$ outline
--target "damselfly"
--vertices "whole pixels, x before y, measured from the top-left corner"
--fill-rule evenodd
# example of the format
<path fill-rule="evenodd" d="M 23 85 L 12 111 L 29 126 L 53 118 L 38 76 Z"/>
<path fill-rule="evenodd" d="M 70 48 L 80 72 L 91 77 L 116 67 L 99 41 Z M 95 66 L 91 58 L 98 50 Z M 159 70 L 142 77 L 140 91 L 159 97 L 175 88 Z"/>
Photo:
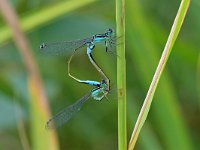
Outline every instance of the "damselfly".
<path fill-rule="evenodd" d="M 66 123 L 78 112 L 79 112 L 84 103 L 91 97 L 96 100 L 100 100 L 104 98 L 109 92 L 105 81 L 103 79 L 101 82 L 101 86 L 95 88 L 89 92 L 81 98 L 78 100 L 73 104 L 69 106 L 57 114 L 47 121 L 46 126 L 47 129 L 53 129 L 57 128 L 61 126 L 65 123 Z"/>
<path fill-rule="evenodd" d="M 51 43 L 44 43 L 40 45 L 41 52 L 46 54 L 59 55 L 64 56 L 62 55 L 67 55 L 69 51 L 73 50 L 75 51 L 89 43 L 91 43 L 95 44 L 101 42 L 105 42 L 106 50 L 107 52 L 108 50 L 108 45 L 111 49 L 115 43 L 115 39 L 114 33 L 112 29 L 107 29 L 105 33 L 101 34 L 96 34 L 92 36 L 82 39 L 80 39 L 72 41 L 55 42 Z"/>
<path fill-rule="evenodd" d="M 69 50 L 74 50 L 74 53 L 80 48 L 86 45 L 87 47 L 87 54 L 91 63 L 92 63 L 105 80 L 106 80 L 107 84 L 109 84 L 109 79 L 102 70 L 97 64 L 94 59 L 92 55 L 92 51 L 94 48 L 96 43 L 103 42 L 105 42 L 106 52 L 108 51 L 108 45 L 111 49 L 115 43 L 115 37 L 112 29 L 108 29 L 105 33 L 101 34 L 96 34 L 90 37 L 82 39 L 82 40 L 69 41 L 50 43 L 44 43 L 40 45 L 41 52 L 55 55 L 66 55 Z M 81 83 L 83 83 L 98 86 L 99 84 L 99 82 L 94 81 L 82 80 L 78 79 L 71 75 L 69 69 L 71 60 L 74 54 L 73 53 L 68 62 L 68 75 L 77 81 Z M 109 88 L 109 85 L 108 86 Z"/>

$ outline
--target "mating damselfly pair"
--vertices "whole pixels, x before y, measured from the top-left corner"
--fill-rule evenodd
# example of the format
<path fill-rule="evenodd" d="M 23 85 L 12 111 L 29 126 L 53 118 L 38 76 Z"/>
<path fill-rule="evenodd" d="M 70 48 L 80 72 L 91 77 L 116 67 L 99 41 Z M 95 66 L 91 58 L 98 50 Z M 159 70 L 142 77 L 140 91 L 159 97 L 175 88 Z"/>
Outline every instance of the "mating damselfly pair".
<path fill-rule="evenodd" d="M 94 86 L 95 86 L 95 88 L 88 92 L 88 93 L 78 100 L 73 104 L 69 106 L 57 114 L 47 121 L 46 126 L 47 129 L 57 128 L 61 126 L 65 123 L 77 113 L 81 108 L 84 103 L 91 97 L 96 100 L 100 100 L 104 98 L 110 91 L 110 80 L 96 62 L 92 55 L 92 51 L 94 50 L 96 42 L 97 43 L 104 42 L 105 44 L 105 48 L 106 52 L 107 52 L 115 46 L 115 42 L 116 38 L 115 39 L 114 33 L 112 29 L 108 29 L 105 33 L 100 34 L 96 34 L 87 38 L 70 41 L 59 42 L 49 43 L 44 43 L 40 45 L 40 49 L 42 53 L 46 53 L 54 55 L 60 55 L 62 56 L 67 54 L 69 50 L 73 50 L 73 53 L 70 58 L 68 62 L 68 75 L 75 80 L 80 83 L 88 84 Z M 87 54 L 89 59 L 92 64 L 97 70 L 103 78 L 100 82 L 96 81 L 88 80 L 81 80 L 77 78 L 70 74 L 70 63 L 72 59 L 72 58 L 78 49 L 82 48 L 83 47 L 87 47 Z"/>

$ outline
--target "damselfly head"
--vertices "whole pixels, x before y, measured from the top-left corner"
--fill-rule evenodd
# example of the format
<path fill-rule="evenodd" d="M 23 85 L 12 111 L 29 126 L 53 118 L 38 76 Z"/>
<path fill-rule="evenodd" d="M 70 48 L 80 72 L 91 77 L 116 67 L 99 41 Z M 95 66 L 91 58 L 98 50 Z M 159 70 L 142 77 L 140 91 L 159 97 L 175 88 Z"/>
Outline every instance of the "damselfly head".
<path fill-rule="evenodd" d="M 112 35 L 113 31 L 110 27 L 108 30 L 106 30 L 105 34 L 107 37 Z"/>
<path fill-rule="evenodd" d="M 102 86 L 102 84 L 106 84 L 106 80 L 104 79 L 102 79 L 101 84 Z"/>
<path fill-rule="evenodd" d="M 44 49 L 46 46 L 45 42 L 44 44 L 43 42 L 40 46 L 40 49 Z"/>

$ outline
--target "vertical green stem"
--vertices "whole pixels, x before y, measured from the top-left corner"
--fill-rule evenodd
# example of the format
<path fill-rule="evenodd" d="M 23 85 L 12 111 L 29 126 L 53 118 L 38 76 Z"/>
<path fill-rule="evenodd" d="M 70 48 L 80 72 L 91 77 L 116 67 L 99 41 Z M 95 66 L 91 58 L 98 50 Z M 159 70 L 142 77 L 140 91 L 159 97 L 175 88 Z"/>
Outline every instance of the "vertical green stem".
<path fill-rule="evenodd" d="M 125 0 L 116 0 L 116 32 L 117 36 L 121 36 L 118 39 L 117 43 L 121 43 L 117 46 L 117 77 L 118 95 L 118 144 L 119 150 L 123 150 L 127 149 L 127 142 L 126 123 L 126 69 L 125 50 Z"/>

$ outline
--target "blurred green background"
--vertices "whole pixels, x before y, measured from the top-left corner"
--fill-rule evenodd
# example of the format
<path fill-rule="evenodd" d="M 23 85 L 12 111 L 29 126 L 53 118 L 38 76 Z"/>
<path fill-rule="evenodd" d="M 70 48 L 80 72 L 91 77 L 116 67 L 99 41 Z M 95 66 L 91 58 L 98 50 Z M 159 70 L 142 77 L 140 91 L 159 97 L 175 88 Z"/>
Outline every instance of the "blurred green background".
<path fill-rule="evenodd" d="M 142 150 L 186 150 L 199 149 L 200 145 L 200 61 L 199 53 L 200 42 L 200 19 L 199 15 L 200 1 L 193 0 L 178 38 L 176 42 L 165 70 L 157 89 L 148 118 L 142 130 L 135 149 Z M 115 1 L 95 0 L 88 4 L 73 10 L 54 17 L 43 23 L 34 24 L 49 16 L 43 16 L 42 11 L 47 10 L 51 11 L 52 7 L 66 2 L 66 0 L 22 0 L 18 1 L 12 0 L 11 3 L 18 15 L 21 23 L 27 19 L 31 19 L 23 27 L 24 31 L 30 44 L 44 84 L 52 114 L 56 114 L 59 111 L 75 101 L 92 88 L 90 86 L 79 84 L 71 79 L 67 75 L 67 61 L 71 53 L 66 57 L 56 57 L 41 55 L 39 52 L 39 45 L 44 42 L 49 42 L 78 39 L 90 36 L 96 33 L 103 33 L 107 28 L 111 28 L 115 29 Z M 157 0 L 153 1 L 145 0 L 138 1 L 134 0 L 126 0 L 126 38 L 127 86 L 127 110 L 128 140 L 130 138 L 137 116 L 141 107 L 167 39 L 169 33 L 180 4 L 181 0 Z M 113 90 L 109 97 L 109 102 L 105 99 L 99 102 L 92 100 L 88 101 L 77 115 L 62 127 L 57 130 L 59 145 L 61 150 L 69 149 L 76 150 L 91 149 L 100 150 L 104 149 L 109 150 L 117 149 L 117 114 L 116 81 L 116 57 L 115 53 L 111 54 L 106 53 L 102 44 L 98 44 L 93 52 L 95 59 L 109 77 L 110 77 Z M 34 149 L 34 144 L 32 141 L 32 135 L 30 100 L 27 88 L 27 74 L 21 57 L 9 33 L 7 25 L 0 14 L 0 129 L 0 149 L 7 150 L 13 149 L 18 150 L 23 149 L 16 123 L 16 108 L 20 109 L 28 140 L 31 148 Z M 86 55 L 86 50 L 82 49 L 74 58 L 71 66 L 73 74 L 82 79 L 87 79 L 100 81 L 101 77 L 90 63 Z M 35 14 L 42 17 L 38 18 L 31 20 Z M 74 5 L 78 5 L 80 1 L 74 0 Z M 38 135 L 39 140 L 42 135 Z"/>

